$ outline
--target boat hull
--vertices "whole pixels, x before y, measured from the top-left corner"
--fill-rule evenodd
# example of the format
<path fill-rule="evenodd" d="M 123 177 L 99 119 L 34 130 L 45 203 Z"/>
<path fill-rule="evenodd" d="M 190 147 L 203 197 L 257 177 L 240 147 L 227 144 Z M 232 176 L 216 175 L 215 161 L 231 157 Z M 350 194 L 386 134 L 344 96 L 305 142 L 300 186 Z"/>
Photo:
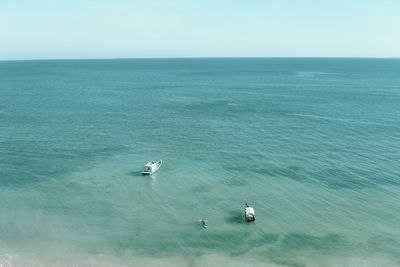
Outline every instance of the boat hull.
<path fill-rule="evenodd" d="M 248 222 L 252 222 L 255 221 L 255 217 L 246 217 L 246 221 Z"/>

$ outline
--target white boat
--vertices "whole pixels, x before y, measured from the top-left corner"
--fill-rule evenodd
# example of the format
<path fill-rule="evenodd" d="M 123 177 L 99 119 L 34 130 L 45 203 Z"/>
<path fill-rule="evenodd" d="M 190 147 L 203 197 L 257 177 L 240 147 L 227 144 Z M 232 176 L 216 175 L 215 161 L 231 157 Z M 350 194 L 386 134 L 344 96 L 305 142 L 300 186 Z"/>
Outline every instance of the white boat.
<path fill-rule="evenodd" d="M 142 175 L 150 175 L 157 171 L 161 166 L 163 162 L 161 161 L 163 160 L 158 160 L 160 161 L 153 161 L 149 162 L 144 166 L 144 170 L 142 171 Z"/>
<path fill-rule="evenodd" d="M 255 214 L 254 209 L 246 204 L 245 209 L 245 217 L 246 221 L 250 222 L 251 221 L 255 221 Z"/>

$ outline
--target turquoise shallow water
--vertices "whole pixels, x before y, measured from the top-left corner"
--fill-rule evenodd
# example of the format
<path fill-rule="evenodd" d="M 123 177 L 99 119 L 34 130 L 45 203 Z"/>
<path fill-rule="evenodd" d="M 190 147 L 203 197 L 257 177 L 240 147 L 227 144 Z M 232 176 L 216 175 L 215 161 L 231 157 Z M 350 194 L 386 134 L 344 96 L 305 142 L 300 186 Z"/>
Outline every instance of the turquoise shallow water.
<path fill-rule="evenodd" d="M 0 265 L 88 265 L 209 265 L 354 266 L 400 266 L 400 166 L 400 59 L 244 59 L 164 59 L 29 61 L 0 61 Z M 164 159 L 164 166 L 153 177 L 141 177 L 140 170 L 148 160 Z M 257 221 L 248 225 L 243 218 L 244 202 L 255 206 Z M 203 230 L 197 219 L 208 218 L 208 230 Z"/>

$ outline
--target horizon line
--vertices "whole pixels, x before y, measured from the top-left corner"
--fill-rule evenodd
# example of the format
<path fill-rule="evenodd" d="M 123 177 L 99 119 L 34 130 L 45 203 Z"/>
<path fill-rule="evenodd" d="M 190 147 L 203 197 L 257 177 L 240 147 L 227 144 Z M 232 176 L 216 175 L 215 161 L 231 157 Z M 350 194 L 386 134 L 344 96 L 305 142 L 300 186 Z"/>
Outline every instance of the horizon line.
<path fill-rule="evenodd" d="M 214 56 L 206 57 L 199 57 L 193 56 L 195 57 L 107 57 L 101 58 L 103 57 L 95 58 L 48 58 L 26 59 L 0 59 L 0 62 L 15 61 L 52 61 L 85 60 L 121 60 L 144 59 L 289 59 L 293 58 L 304 59 L 400 59 L 400 56 L 389 56 L 385 57 L 371 56 L 364 56 L 366 57 L 358 56 L 258 56 L 260 57 L 254 56 L 225 56 L 217 57 L 219 56 L 212 57 Z"/>

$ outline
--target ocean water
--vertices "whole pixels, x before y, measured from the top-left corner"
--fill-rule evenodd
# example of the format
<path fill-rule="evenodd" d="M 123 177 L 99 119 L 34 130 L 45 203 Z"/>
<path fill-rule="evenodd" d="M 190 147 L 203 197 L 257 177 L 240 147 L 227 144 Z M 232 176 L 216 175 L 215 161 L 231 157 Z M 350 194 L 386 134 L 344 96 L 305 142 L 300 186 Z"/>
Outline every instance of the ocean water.
<path fill-rule="evenodd" d="M 0 266 L 308 266 L 400 266 L 400 59 L 374 59 L 240 58 L 234 59 L 150 59 L 102 60 L 2 61 L 0 67 Z M 165 163 L 155 175 L 146 177 L 139 175 L 146 161 L 163 159 Z M 245 202 L 256 208 L 255 223 L 244 223 L 243 212 Z M 200 218 L 208 219 L 208 229 L 201 228 Z"/>

